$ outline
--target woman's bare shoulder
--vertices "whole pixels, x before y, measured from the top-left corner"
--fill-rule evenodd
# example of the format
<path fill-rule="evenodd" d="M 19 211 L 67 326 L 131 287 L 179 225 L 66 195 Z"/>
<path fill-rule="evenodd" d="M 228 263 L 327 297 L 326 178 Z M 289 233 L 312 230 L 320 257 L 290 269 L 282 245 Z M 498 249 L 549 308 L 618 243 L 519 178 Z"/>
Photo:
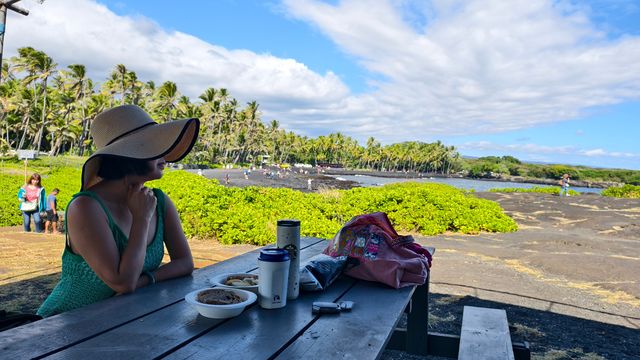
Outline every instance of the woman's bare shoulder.
<path fill-rule="evenodd" d="M 82 219 L 95 218 L 102 219 L 104 212 L 98 201 L 88 196 L 79 196 L 71 202 L 67 208 L 68 217 L 69 216 Z"/>

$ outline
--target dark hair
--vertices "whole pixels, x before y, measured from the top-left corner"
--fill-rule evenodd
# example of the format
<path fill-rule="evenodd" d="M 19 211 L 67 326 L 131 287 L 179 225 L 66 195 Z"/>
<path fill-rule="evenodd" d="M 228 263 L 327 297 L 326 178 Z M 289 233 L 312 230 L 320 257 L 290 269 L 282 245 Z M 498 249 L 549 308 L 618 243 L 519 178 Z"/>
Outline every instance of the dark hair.
<path fill-rule="evenodd" d="M 37 181 L 37 185 L 38 187 L 42 187 L 41 182 L 41 176 L 37 173 L 33 173 L 29 179 L 27 183 L 27 184 L 31 184 L 31 181 L 34 179 L 38 180 Z"/>
<path fill-rule="evenodd" d="M 59 189 L 57 188 L 55 188 L 50 192 L 54 193 L 59 192 Z"/>
<path fill-rule="evenodd" d="M 152 170 L 148 163 L 149 160 L 137 159 L 111 155 L 104 155 L 100 157 L 100 167 L 96 175 L 105 180 L 117 180 L 129 175 L 136 175 L 140 176 L 147 175 Z"/>

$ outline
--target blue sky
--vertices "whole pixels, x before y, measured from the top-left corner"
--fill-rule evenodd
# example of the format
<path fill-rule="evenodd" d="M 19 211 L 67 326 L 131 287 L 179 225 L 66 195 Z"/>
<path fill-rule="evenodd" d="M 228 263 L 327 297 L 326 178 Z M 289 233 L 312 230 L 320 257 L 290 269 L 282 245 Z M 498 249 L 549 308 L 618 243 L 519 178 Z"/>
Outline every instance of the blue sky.
<path fill-rule="evenodd" d="M 640 0 L 559 1 L 531 0 L 360 0 L 326 1 L 310 0 L 254 1 L 232 0 L 171 2 L 162 0 L 116 1 L 68 0 L 64 2 L 48 1 L 41 5 L 29 0 L 20 3 L 32 12 L 28 17 L 9 14 L 4 56 L 11 56 L 19 46 L 33 46 L 46 52 L 62 67 L 72 63 L 86 64 L 93 79 L 103 80 L 116 63 L 123 63 L 145 80 L 176 81 L 182 93 L 195 99 L 208 86 L 227 88 L 241 102 L 257 100 L 264 121 L 279 120 L 282 127 L 304 135 L 315 136 L 340 131 L 363 142 L 371 135 L 385 144 L 409 140 L 430 141 L 440 140 L 468 156 L 513 155 L 523 160 L 640 169 L 640 146 L 637 139 L 640 128 Z"/>

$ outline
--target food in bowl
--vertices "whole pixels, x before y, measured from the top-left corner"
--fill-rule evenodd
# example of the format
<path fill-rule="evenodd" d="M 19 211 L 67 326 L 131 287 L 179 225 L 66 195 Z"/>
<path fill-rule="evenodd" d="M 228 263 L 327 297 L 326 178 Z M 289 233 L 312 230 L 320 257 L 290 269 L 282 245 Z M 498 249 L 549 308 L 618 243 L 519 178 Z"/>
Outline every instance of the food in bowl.
<path fill-rule="evenodd" d="M 239 289 L 247 290 L 257 294 L 259 285 L 259 278 L 257 274 L 245 273 L 227 273 L 216 275 L 210 278 L 210 282 L 213 286 L 222 288 Z"/>
<path fill-rule="evenodd" d="M 228 276 L 226 280 L 224 281 L 224 285 L 231 286 L 255 286 L 259 285 L 258 276 L 253 274 L 242 274 L 240 275 L 232 275 Z"/>
<path fill-rule="evenodd" d="M 244 300 L 234 292 L 223 289 L 209 289 L 199 292 L 196 298 L 197 301 L 205 304 L 218 305 L 225 305 L 236 304 L 240 303 Z"/>
<path fill-rule="evenodd" d="M 206 288 L 197 290 L 191 292 L 185 296 L 185 301 L 192 306 L 203 316 L 210 318 L 220 319 L 227 318 L 239 315 L 245 308 L 256 301 L 257 297 L 255 293 L 241 289 L 231 288 Z M 234 302 L 238 300 L 239 298 L 240 302 Z"/>

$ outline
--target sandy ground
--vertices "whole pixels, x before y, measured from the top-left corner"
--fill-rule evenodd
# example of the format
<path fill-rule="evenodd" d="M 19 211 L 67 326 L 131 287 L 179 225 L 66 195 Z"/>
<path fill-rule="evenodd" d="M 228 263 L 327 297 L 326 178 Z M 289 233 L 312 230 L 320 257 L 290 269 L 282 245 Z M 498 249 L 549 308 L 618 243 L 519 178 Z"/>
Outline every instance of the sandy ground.
<path fill-rule="evenodd" d="M 437 247 L 432 270 L 431 330 L 452 334 L 459 334 L 463 304 L 507 309 L 513 341 L 529 341 L 535 359 L 639 359 L 640 353 L 640 201 L 609 198 L 593 195 L 570 197 L 525 193 L 478 193 L 477 196 L 497 201 L 519 224 L 520 230 L 514 233 L 498 234 L 484 234 L 473 236 L 449 234 L 419 239 L 420 244 Z"/>
<path fill-rule="evenodd" d="M 477 193 L 477 196 L 497 201 L 519 224 L 520 230 L 514 233 L 469 235 L 447 234 L 416 239 L 422 244 L 437 247 L 432 270 L 430 312 L 430 331 L 459 334 L 463 305 L 481 306 L 506 309 L 510 324 L 513 341 L 526 341 L 530 343 L 534 359 L 640 359 L 640 200 L 616 199 L 592 195 L 569 197 L 524 193 Z M 64 244 L 63 236 L 24 234 L 16 227 L 0 229 L 0 300 L 4 309 L 28 312 L 34 311 L 57 280 L 60 269 L 60 257 Z M 254 172 L 247 180 L 240 170 L 230 171 L 230 186 L 266 185 L 306 189 L 308 177 L 313 177 L 314 190 L 342 186 L 315 174 L 293 176 L 282 179 L 266 179 Z M 197 266 L 201 267 L 253 249 L 249 245 L 235 246 L 221 245 L 210 239 L 192 239 L 191 244 Z M 398 351 L 386 351 L 382 359 L 421 359 Z M 219 178 L 224 185 L 225 170 L 209 171 L 205 176 Z"/>
<path fill-rule="evenodd" d="M 65 236 L 60 235 L 24 233 L 21 227 L 5 227 L 0 229 L 0 245 L 3 250 L 0 254 L 0 309 L 30 313 L 34 313 L 58 280 L 61 269 L 61 256 L 64 249 Z M 194 263 L 196 268 L 204 267 L 253 250 L 257 246 L 247 245 L 223 245 L 214 240 L 208 239 L 190 239 L 189 243 L 194 257 Z M 165 250 L 164 262 L 170 260 Z"/>

